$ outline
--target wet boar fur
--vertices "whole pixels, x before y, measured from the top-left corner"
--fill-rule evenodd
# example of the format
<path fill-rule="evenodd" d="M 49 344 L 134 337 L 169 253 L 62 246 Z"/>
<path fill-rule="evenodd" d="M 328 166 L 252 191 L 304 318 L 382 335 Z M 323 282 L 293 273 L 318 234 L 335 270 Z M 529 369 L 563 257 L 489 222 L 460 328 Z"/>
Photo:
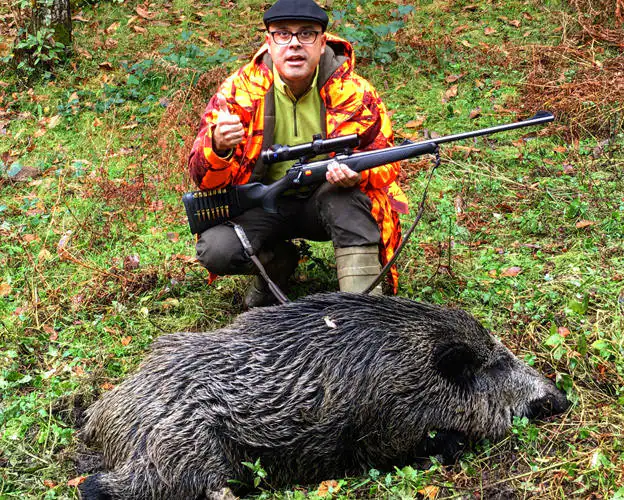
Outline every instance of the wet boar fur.
<path fill-rule="evenodd" d="M 90 407 L 83 437 L 101 447 L 107 472 L 90 476 L 81 488 L 83 498 L 189 499 L 202 498 L 228 485 L 229 479 L 252 483 L 251 471 L 241 463 L 260 459 L 272 486 L 311 482 L 363 473 L 372 468 L 389 469 L 436 455 L 444 460 L 455 459 L 463 444 L 482 438 L 499 439 L 509 430 L 514 416 L 543 417 L 564 411 L 569 403 L 553 383 L 523 363 L 466 312 L 395 298 L 336 293 L 312 296 L 286 305 L 253 310 L 239 316 L 232 325 L 210 333 L 177 333 L 160 337 L 137 373 Z"/>

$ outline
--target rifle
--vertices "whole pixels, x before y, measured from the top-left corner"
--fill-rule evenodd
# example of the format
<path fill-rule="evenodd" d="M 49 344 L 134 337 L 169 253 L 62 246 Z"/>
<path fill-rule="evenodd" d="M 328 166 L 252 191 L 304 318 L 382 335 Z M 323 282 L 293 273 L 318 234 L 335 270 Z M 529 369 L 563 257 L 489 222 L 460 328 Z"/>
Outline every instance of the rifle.
<path fill-rule="evenodd" d="M 291 147 L 276 145 L 261 154 L 264 163 L 289 160 L 299 158 L 283 177 L 268 186 L 258 182 L 212 190 L 186 193 L 182 199 L 185 207 L 191 232 L 197 234 L 240 215 L 245 211 L 260 206 L 272 213 L 277 213 L 277 198 L 287 190 L 320 183 L 324 181 L 328 163 L 333 160 L 344 164 L 356 172 L 423 155 L 436 153 L 440 144 L 497 133 L 518 128 L 545 124 L 554 120 L 554 116 L 550 112 L 540 111 L 533 117 L 527 120 L 442 137 L 418 142 L 406 141 L 400 145 L 376 150 L 353 153 L 351 147 L 357 147 L 359 140 L 356 134 L 323 140 L 317 135 L 311 143 Z M 310 157 L 329 153 L 336 153 L 333 158 L 307 162 Z"/>

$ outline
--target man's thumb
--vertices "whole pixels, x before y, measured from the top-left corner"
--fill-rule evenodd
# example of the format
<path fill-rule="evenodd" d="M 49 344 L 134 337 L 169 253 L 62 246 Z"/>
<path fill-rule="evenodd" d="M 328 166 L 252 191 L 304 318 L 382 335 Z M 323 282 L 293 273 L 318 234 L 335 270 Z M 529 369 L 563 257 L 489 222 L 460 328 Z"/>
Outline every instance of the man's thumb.
<path fill-rule="evenodd" d="M 220 113 L 222 113 L 226 115 L 230 115 L 229 108 L 228 110 L 227 102 L 225 98 L 222 94 L 219 93 L 216 95 L 218 108 Z"/>

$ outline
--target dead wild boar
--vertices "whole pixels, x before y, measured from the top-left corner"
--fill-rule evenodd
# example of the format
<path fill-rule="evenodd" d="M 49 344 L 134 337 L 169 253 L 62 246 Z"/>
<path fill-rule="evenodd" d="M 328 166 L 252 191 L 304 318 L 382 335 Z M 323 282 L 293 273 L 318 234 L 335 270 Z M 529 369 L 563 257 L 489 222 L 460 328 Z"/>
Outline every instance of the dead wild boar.
<path fill-rule="evenodd" d="M 468 313 L 401 298 L 332 293 L 312 296 L 284 305 L 252 310 L 239 316 L 230 326 L 208 333 L 177 333 L 160 337 L 136 373 L 90 407 L 83 437 L 101 447 L 107 472 L 90 476 L 81 486 L 82 498 L 143 499 L 194 499 L 208 496 L 228 485 L 230 479 L 252 484 L 252 471 L 241 463 L 260 459 L 271 485 L 301 484 L 367 472 L 370 468 L 389 469 L 437 455 L 441 460 L 454 460 L 464 444 L 483 438 L 500 439 L 510 428 L 514 416 L 543 417 L 562 412 L 569 406 L 565 396 L 552 382 L 514 356 Z"/>

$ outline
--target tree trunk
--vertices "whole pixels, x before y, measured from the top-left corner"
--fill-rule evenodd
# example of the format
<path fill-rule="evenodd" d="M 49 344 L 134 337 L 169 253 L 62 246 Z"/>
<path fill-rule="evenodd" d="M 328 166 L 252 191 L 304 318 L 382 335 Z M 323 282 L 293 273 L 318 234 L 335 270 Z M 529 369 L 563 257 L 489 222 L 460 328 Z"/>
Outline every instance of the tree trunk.
<path fill-rule="evenodd" d="M 33 20 L 34 32 L 38 31 L 42 28 L 51 28 L 54 32 L 54 41 L 61 43 L 65 46 L 66 55 L 70 53 L 72 48 L 72 24 L 71 17 L 70 0 L 53 0 L 50 6 L 43 3 L 36 2 L 33 14 Z"/>

